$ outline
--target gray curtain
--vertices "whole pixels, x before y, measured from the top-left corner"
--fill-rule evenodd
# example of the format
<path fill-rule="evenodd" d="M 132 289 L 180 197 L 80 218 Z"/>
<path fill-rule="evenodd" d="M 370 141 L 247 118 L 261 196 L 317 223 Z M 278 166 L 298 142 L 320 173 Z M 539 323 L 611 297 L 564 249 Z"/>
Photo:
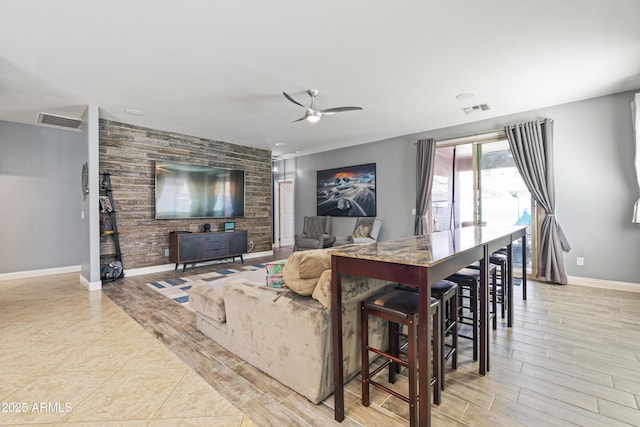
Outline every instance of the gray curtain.
<path fill-rule="evenodd" d="M 633 130 L 635 147 L 635 167 L 638 186 L 638 190 L 640 190 L 640 93 L 636 93 L 634 96 L 634 100 L 631 102 Z M 640 198 L 638 198 L 634 205 L 632 223 L 640 223 Z"/>
<path fill-rule="evenodd" d="M 414 230 L 414 235 L 421 235 L 428 232 L 426 217 L 429 207 L 429 199 L 432 187 L 436 144 L 434 139 L 430 138 L 425 140 L 418 140 L 417 145 L 416 182 L 416 212 Z"/>
<path fill-rule="evenodd" d="M 540 239 L 537 277 L 543 277 L 548 282 L 567 284 L 567 279 L 562 252 L 570 250 L 571 248 L 555 216 L 555 194 L 553 160 L 553 120 L 547 119 L 542 121 L 528 122 L 504 127 L 505 131 L 515 163 L 528 189 L 536 201 L 544 210 L 546 214 L 542 222 L 539 235 Z"/>

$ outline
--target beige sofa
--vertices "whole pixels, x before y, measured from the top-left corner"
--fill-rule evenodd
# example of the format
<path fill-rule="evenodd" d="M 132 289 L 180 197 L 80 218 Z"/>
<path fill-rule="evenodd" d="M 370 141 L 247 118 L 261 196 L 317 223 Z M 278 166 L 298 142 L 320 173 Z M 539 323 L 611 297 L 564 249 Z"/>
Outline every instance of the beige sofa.
<path fill-rule="evenodd" d="M 330 296 L 327 292 L 326 275 L 323 293 L 316 292 L 317 298 L 310 296 L 315 290 L 309 277 L 299 278 L 298 266 L 302 265 L 320 272 L 327 271 L 323 260 L 323 266 L 315 265 L 316 250 L 293 253 L 285 265 L 285 284 L 288 277 L 296 292 L 288 288 L 272 288 L 265 285 L 266 271 L 238 274 L 233 280 L 195 283 L 190 290 L 190 305 L 196 312 L 196 326 L 201 332 L 241 358 L 315 403 L 320 402 L 333 392 L 331 325 Z M 360 372 L 360 359 L 359 336 L 360 332 L 359 301 L 392 284 L 376 280 L 345 276 L 343 280 L 343 335 L 345 380 Z M 384 347 L 386 340 L 386 327 L 380 321 L 370 323 L 371 345 Z M 304 283 L 302 292 L 294 284 L 298 278 Z M 328 276 L 330 284 L 330 269 Z"/>

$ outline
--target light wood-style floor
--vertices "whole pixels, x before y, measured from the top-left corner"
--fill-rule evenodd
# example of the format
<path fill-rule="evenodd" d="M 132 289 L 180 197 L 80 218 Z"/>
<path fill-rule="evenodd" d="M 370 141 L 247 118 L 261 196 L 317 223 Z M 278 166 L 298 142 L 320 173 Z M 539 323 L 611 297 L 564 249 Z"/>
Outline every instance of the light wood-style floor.
<path fill-rule="evenodd" d="M 476 363 L 471 360 L 470 341 L 461 340 L 462 349 L 457 372 L 448 369 L 442 404 L 433 409 L 433 426 L 611 426 L 640 425 L 640 294 L 576 286 L 559 286 L 529 281 L 528 301 L 522 301 L 520 288 L 516 287 L 515 310 L 515 327 L 509 328 L 501 320 L 492 338 L 491 369 L 487 376 L 478 376 Z M 258 425 L 297 426 L 322 426 L 334 424 L 332 395 L 322 404 L 315 405 L 228 352 L 198 332 L 194 326 L 194 315 L 190 310 L 171 304 L 145 287 L 143 283 L 185 274 L 180 271 L 127 278 L 105 286 L 103 292 Z M 408 408 L 405 403 L 372 389 L 372 405 L 367 408 L 360 406 L 358 378 L 347 384 L 345 425 L 382 426 L 407 425 Z M 246 260 L 250 263 L 287 258 L 287 248 L 266 259 Z M 192 272 L 204 272 L 233 266 L 228 264 L 198 267 Z M 395 386 L 403 387 L 400 380 Z"/>

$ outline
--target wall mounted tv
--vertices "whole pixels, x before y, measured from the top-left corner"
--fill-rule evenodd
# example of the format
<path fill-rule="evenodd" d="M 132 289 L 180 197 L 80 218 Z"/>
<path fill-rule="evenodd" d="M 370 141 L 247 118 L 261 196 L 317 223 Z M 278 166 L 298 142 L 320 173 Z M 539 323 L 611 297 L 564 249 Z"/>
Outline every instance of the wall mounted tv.
<path fill-rule="evenodd" d="M 231 218 L 244 216 L 245 200 L 245 174 L 244 170 L 160 161 L 155 161 L 155 219 L 213 218 Z"/>

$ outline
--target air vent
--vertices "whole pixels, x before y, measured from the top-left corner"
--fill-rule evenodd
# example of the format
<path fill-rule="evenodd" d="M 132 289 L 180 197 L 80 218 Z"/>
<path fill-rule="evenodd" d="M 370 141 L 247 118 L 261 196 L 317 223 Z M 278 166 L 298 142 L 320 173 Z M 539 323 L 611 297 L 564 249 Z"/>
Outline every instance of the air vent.
<path fill-rule="evenodd" d="M 462 109 L 467 115 L 483 111 L 487 111 L 491 108 L 485 103 L 486 104 L 481 104 L 464 108 Z"/>
<path fill-rule="evenodd" d="M 46 113 L 40 112 L 38 118 L 38 123 L 55 126 L 73 129 L 79 129 L 82 123 L 82 120 L 75 118 L 68 117 Z"/>

